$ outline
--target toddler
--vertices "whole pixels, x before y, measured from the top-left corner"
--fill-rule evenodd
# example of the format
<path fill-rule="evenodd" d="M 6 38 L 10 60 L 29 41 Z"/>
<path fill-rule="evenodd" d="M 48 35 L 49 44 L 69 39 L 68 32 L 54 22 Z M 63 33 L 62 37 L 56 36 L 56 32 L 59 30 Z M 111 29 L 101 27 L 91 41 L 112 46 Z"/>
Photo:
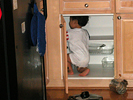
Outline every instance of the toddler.
<path fill-rule="evenodd" d="M 72 64 L 76 66 L 77 66 L 77 71 L 80 72 L 79 76 L 85 76 L 89 73 L 90 69 L 87 68 L 87 67 L 89 63 L 90 58 L 89 55 L 89 35 L 88 31 L 82 28 L 84 26 L 88 23 L 89 17 L 90 16 L 70 16 L 70 20 L 69 25 L 71 29 L 70 28 L 67 32 L 67 39 L 68 47 L 70 51 L 67 55 L 68 72 L 69 75 L 73 75 L 74 73 L 72 68 Z"/>

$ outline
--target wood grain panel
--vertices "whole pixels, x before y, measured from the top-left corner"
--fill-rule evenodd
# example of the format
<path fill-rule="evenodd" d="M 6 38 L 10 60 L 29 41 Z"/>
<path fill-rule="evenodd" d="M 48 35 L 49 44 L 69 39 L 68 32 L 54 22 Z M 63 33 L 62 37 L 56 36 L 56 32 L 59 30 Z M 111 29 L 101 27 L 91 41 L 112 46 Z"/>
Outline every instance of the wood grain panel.
<path fill-rule="evenodd" d="M 70 14 L 68 13 L 73 14 L 79 14 L 86 13 L 84 14 L 89 13 L 113 13 L 114 11 L 114 0 L 60 0 L 60 13 L 63 14 Z M 84 6 L 87 5 L 88 5 L 88 7 Z"/>
<path fill-rule="evenodd" d="M 131 14 L 119 14 L 118 13 L 117 18 L 118 16 L 122 18 L 121 19 L 117 19 L 117 44 L 116 49 L 117 47 L 117 59 L 116 57 L 117 65 L 117 76 L 121 75 L 121 78 L 129 79 L 133 79 L 133 66 L 132 68 L 133 62 L 133 27 L 132 29 L 133 25 L 133 15 Z"/>
<path fill-rule="evenodd" d="M 105 8 L 110 9 L 110 2 L 66 2 L 64 7 L 66 8 L 64 9 L 73 9 L 71 8 L 78 9 L 76 8 L 81 9 L 100 9 L 98 8 L 103 9 Z M 88 7 L 85 7 L 85 4 L 88 4 Z"/>
<path fill-rule="evenodd" d="M 56 79 L 59 80 L 57 79 L 61 79 L 61 48 L 60 50 L 61 46 L 61 42 L 60 44 L 61 37 L 60 37 L 59 18 L 59 1 L 57 0 L 47 0 L 47 15 L 48 13 L 47 17 L 48 15 L 46 22 L 46 31 L 47 47 L 47 53 L 46 51 L 47 57 L 48 69 L 49 77 L 49 81 Z"/>
<path fill-rule="evenodd" d="M 116 0 L 116 12 L 119 13 L 133 13 L 133 0 Z"/>
<path fill-rule="evenodd" d="M 124 19 L 126 20 L 122 20 L 122 37 L 123 41 L 122 39 L 123 54 L 123 59 L 124 59 L 123 64 L 124 68 L 123 66 L 123 73 L 133 73 L 133 66 L 132 68 L 133 64 L 133 27 L 132 29 L 133 25 L 133 19 Z"/>

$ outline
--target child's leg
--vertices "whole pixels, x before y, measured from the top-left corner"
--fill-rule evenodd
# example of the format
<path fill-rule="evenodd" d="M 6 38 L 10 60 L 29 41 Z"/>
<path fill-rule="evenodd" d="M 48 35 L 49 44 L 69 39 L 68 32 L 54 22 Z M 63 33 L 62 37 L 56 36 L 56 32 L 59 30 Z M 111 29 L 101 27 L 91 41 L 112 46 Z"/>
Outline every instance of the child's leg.
<path fill-rule="evenodd" d="M 79 76 L 86 76 L 90 71 L 91 70 L 86 67 L 79 67 L 77 68 L 78 72 L 80 72 Z"/>
<path fill-rule="evenodd" d="M 69 54 L 67 54 L 67 64 L 69 69 L 68 72 L 69 75 L 73 75 L 74 74 L 71 64 L 71 60 L 69 56 Z"/>

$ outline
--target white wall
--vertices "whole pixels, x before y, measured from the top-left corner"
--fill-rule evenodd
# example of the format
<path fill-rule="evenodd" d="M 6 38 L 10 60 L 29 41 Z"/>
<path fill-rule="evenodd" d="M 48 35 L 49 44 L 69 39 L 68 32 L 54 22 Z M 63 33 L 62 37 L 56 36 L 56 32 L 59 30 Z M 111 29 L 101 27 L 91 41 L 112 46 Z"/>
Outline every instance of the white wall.
<path fill-rule="evenodd" d="M 92 36 L 109 36 L 113 35 L 113 15 L 90 15 L 89 17 L 89 21 L 87 25 L 84 27 L 83 28 L 87 29 L 91 37 Z M 67 27 L 65 28 L 70 29 L 69 24 L 69 16 L 66 16 L 64 17 L 67 25 Z"/>

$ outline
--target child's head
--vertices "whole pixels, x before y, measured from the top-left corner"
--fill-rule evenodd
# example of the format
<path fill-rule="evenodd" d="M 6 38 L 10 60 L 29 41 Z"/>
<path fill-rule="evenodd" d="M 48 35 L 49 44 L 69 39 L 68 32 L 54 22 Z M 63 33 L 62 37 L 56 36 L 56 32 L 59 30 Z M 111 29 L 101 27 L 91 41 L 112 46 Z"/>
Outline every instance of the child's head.
<path fill-rule="evenodd" d="M 84 26 L 88 23 L 89 19 L 89 16 L 70 16 L 70 20 L 69 25 L 71 28 L 80 28 Z"/>

